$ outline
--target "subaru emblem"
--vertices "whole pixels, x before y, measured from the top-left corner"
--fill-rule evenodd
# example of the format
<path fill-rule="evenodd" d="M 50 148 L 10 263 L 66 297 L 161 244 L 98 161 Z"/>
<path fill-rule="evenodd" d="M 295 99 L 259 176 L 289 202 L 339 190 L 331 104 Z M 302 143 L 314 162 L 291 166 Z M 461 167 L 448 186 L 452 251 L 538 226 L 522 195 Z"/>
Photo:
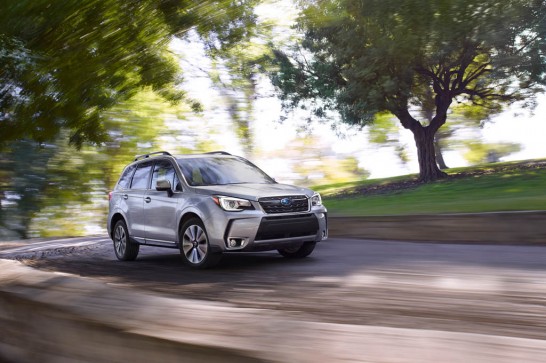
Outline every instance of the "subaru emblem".
<path fill-rule="evenodd" d="M 291 204 L 291 200 L 288 198 L 284 198 L 280 200 L 281 205 L 284 206 L 290 206 Z"/>

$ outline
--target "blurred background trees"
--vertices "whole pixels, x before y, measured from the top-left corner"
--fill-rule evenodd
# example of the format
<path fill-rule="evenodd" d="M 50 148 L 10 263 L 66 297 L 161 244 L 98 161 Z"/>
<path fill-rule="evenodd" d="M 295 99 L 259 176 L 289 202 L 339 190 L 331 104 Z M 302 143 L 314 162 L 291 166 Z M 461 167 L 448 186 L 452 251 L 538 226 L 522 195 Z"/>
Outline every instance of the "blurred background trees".
<path fill-rule="evenodd" d="M 337 154 L 330 143 L 306 130 L 279 138 L 280 149 L 267 150 L 257 141 L 256 125 L 262 121 L 257 111 L 258 104 L 279 104 L 269 79 L 281 90 L 281 100 L 304 107 L 306 112 L 275 117 L 297 119 L 293 128 L 309 125 L 309 120 L 332 122 L 340 121 L 339 114 L 351 117 L 357 127 L 371 123 L 364 131 L 371 144 L 388 146 L 403 165 L 410 161 L 411 152 L 401 139 L 401 128 L 394 111 L 380 105 L 382 97 L 404 97 L 409 89 L 404 74 L 393 77 L 388 67 L 408 70 L 415 60 L 440 72 L 434 65 L 460 62 L 462 55 L 458 37 L 472 40 L 471 45 L 479 51 L 464 72 L 467 77 L 490 61 L 501 73 L 485 72 L 487 77 L 472 84 L 476 90 L 499 88 L 502 98 L 458 97 L 447 113 L 448 123 L 437 129 L 435 142 L 439 165 L 443 151 L 462 150 L 470 163 L 495 161 L 520 147 L 516 143 L 483 143 L 480 136 L 482 123 L 503 110 L 509 95 L 512 100 L 529 100 L 544 80 L 544 1 L 482 2 L 469 0 L 441 1 L 411 0 L 402 5 L 396 1 L 302 1 L 276 0 L 127 0 L 70 0 L 59 2 L 40 0 L 4 0 L 0 7 L 0 239 L 41 236 L 77 235 L 102 232 L 107 205 L 106 196 L 122 169 L 136 154 L 166 149 L 174 153 L 199 152 L 227 148 L 253 159 L 273 161 L 282 166 L 274 177 L 304 185 L 321 184 L 367 178 L 370 174 L 353 155 Z M 414 74 L 416 82 L 407 101 L 409 111 L 426 127 L 437 115 L 435 82 Z M 394 33 L 374 33 L 372 48 L 361 47 L 368 29 L 392 28 Z M 364 29 L 352 23 L 348 13 L 369 21 Z M 447 34 L 456 38 L 443 47 L 442 38 Z M 484 56 L 491 48 L 499 51 L 490 59 Z M 462 70 L 454 64 L 447 73 Z M 200 96 L 191 90 L 200 86 Z M 299 26 L 290 28 L 297 18 Z"/>
<path fill-rule="evenodd" d="M 253 13 L 254 0 L 231 1 L 227 0 L 190 1 L 174 0 L 130 0 L 126 1 L 104 0 L 71 0 L 59 2 L 40 0 L 7 0 L 2 2 L 0 17 L 0 60 L 3 70 L 0 76 L 0 143 L 24 138 L 42 142 L 53 141 L 63 128 L 68 131 L 70 143 L 80 147 L 84 142 L 99 143 L 106 141 L 107 131 L 104 124 L 103 111 L 134 96 L 141 88 L 149 87 L 168 101 L 180 101 L 184 95 L 176 85 L 181 81 L 181 70 L 168 45 L 175 36 L 183 37 L 190 30 L 194 30 L 211 51 L 222 52 L 252 34 L 255 21 Z"/>
<path fill-rule="evenodd" d="M 121 169 L 135 153 L 160 148 L 162 134 L 169 134 L 164 120 L 170 112 L 177 121 L 185 113 L 200 110 L 199 104 L 187 98 L 181 88 L 182 70 L 170 46 L 175 37 L 184 38 L 190 31 L 198 37 L 210 53 L 220 56 L 236 44 L 252 36 L 255 22 L 254 0 L 231 1 L 227 0 L 192 1 L 174 0 L 134 0 L 124 1 L 94 0 L 53 2 L 40 0 L 24 1 L 7 0 L 2 2 L 0 14 L 0 152 L 2 159 L 0 221 L 1 233 L 15 237 L 41 234 L 46 229 L 57 235 L 81 234 L 86 217 L 79 224 L 73 212 L 85 209 L 86 213 L 104 215 L 104 203 L 93 206 L 92 200 L 99 195 L 103 198 Z M 184 147 L 173 147 L 174 151 L 182 151 Z"/>

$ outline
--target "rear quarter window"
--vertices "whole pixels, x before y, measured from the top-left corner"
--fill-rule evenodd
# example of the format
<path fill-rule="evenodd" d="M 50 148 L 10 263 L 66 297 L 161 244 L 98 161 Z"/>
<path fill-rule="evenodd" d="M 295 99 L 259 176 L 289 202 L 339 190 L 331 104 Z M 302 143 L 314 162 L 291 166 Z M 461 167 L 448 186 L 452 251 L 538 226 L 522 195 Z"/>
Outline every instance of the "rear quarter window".
<path fill-rule="evenodd" d="M 136 165 L 129 165 L 124 171 L 118 182 L 116 189 L 129 189 L 131 183 L 131 179 L 136 168 Z"/>

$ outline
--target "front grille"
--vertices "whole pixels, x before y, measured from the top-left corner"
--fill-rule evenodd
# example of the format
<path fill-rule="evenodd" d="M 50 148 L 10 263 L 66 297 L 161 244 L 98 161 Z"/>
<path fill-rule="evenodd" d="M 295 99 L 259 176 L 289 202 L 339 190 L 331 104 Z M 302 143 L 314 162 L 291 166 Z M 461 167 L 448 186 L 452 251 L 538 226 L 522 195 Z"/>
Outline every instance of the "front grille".
<path fill-rule="evenodd" d="M 300 195 L 296 196 L 286 196 L 270 197 L 260 198 L 259 202 L 264 211 L 269 214 L 284 213 L 303 212 L 307 212 L 309 209 L 309 203 L 308 198 L 304 195 Z"/>
<path fill-rule="evenodd" d="M 305 215 L 300 215 L 277 217 L 266 217 L 262 218 L 255 240 L 258 241 L 265 241 L 275 239 L 280 239 L 301 237 L 308 236 L 314 236 L 318 233 L 319 227 L 318 221 L 315 215 L 311 214 L 303 214 Z"/>

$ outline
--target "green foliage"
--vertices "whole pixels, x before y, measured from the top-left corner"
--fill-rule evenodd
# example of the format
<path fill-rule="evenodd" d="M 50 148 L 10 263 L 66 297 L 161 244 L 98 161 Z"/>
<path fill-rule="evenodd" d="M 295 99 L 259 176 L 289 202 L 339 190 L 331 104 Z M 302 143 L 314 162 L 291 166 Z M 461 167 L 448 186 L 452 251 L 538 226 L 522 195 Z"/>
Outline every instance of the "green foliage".
<path fill-rule="evenodd" d="M 373 122 L 374 123 L 368 126 L 369 142 L 382 146 L 388 146 L 393 147 L 398 159 L 404 164 L 409 163 L 409 156 L 406 149 L 406 145 L 400 142 L 399 127 L 394 116 L 387 112 L 381 112 L 376 114 Z"/>
<path fill-rule="evenodd" d="M 21 141 L 10 145 L 9 152 L 0 154 L 2 161 L 2 171 L 0 215 L 0 236 L 9 231 L 14 231 L 16 235 L 26 237 L 29 225 L 36 207 L 42 197 L 42 192 L 47 184 L 47 165 L 54 153 L 54 149 L 50 147 L 40 147 L 31 141 Z"/>
<path fill-rule="evenodd" d="M 6 2 L 0 20 L 0 33 L 6 42 L 20 44 L 26 58 L 31 60 L 30 66 L 15 73 L 11 78 L 15 81 L 9 93 L 13 100 L 11 107 L 2 110 L 4 117 L 1 126 L 2 141 L 25 138 L 30 138 L 40 142 L 53 140 L 63 127 L 71 130 L 70 141 L 80 147 L 84 141 L 98 142 L 106 140 L 106 131 L 103 124 L 102 111 L 112 106 L 121 99 L 127 99 L 143 86 L 151 86 L 173 99 L 181 97 L 172 87 L 177 70 L 176 63 L 166 55 L 169 31 L 161 15 L 152 2 L 123 1 L 69 1 L 57 2 L 16 0 Z M 7 49 L 7 54 L 1 61 L 18 70 L 19 58 Z M 20 88 L 20 95 L 13 87 Z"/>
<path fill-rule="evenodd" d="M 411 0 L 402 2 L 397 0 L 319 0 L 310 2 L 301 1 L 302 13 L 296 26 L 306 34 L 303 40 L 293 51 L 275 53 L 278 71 L 272 75 L 272 81 L 278 89 L 286 107 L 311 107 L 317 117 L 332 111 L 338 112 L 346 123 L 363 126 L 374 121 L 376 113 L 387 111 L 395 115 L 406 129 L 410 129 L 416 136 L 422 180 L 432 180 L 443 175 L 434 171 L 434 157 L 429 155 L 434 134 L 447 120 L 449 108 L 453 101 L 466 102 L 494 109 L 504 103 L 529 97 L 541 90 L 546 81 L 545 74 L 546 36 L 545 27 L 546 5 L 545 1 L 519 0 L 509 1 L 487 0 Z M 434 110 L 429 120 L 419 120 L 410 113 L 416 108 Z"/>
<path fill-rule="evenodd" d="M 359 166 L 358 159 L 352 156 L 341 155 L 337 155 L 332 151 L 331 146 L 318 137 L 310 135 L 303 135 L 297 137 L 289 142 L 284 148 L 276 151 L 261 154 L 261 159 L 275 159 L 277 158 L 288 161 L 284 169 L 288 174 L 272 176 L 287 179 L 293 184 L 302 185 L 308 185 L 322 183 L 331 183 L 343 181 L 359 180 L 366 179 L 369 175 L 368 171 Z"/>
<path fill-rule="evenodd" d="M 464 155 L 465 159 L 470 163 L 474 165 L 490 162 L 498 162 L 503 157 L 521 150 L 521 146 L 516 143 L 486 143 L 469 141 L 464 143 L 468 150 Z"/>
<path fill-rule="evenodd" d="M 192 29 L 206 43 L 209 53 L 218 57 L 238 43 L 252 36 L 256 18 L 253 12 L 257 0 L 205 0 L 196 2 L 183 0 L 71 0 L 54 2 L 41 0 L 7 0 L 2 3 L 0 18 L 0 237 L 16 232 L 18 236 L 41 235 L 71 235 L 85 233 L 84 224 L 104 218 L 106 192 L 111 187 L 122 168 L 136 154 L 165 147 L 175 152 L 188 151 L 169 130 L 166 120 L 180 120 L 189 111 L 200 112 L 201 105 L 186 99 L 179 86 L 182 76 L 178 61 L 168 47 L 174 37 L 185 37 Z"/>
<path fill-rule="evenodd" d="M 117 103 L 129 99 L 144 87 L 149 87 L 169 101 L 178 102 L 184 95 L 176 86 L 180 79 L 179 66 L 167 48 L 173 35 L 183 36 L 189 29 L 196 28 L 201 36 L 207 40 L 210 49 L 227 47 L 247 36 L 252 30 L 254 1 L 207 0 L 197 3 L 178 0 L 76 0 L 61 1 L 29 0 L 4 0 L 0 17 L 0 147 L 11 140 L 30 139 L 40 142 L 53 141 L 62 129 L 69 130 L 70 143 L 80 147 L 84 142 L 101 143 L 108 139 L 103 112 Z"/>
<path fill-rule="evenodd" d="M 393 115 L 386 112 L 375 114 L 373 126 L 369 130 L 369 136 L 370 142 L 380 144 L 390 143 L 396 141 L 392 138 L 397 134 L 398 129 L 397 125 L 393 121 Z"/>
<path fill-rule="evenodd" d="M 84 145 L 78 151 L 68 144 L 68 131 L 63 130 L 54 142 L 39 146 L 31 141 L 17 141 L 10 144 L 7 152 L 1 154 L 3 162 L 1 189 L 3 193 L 1 199 L 3 207 L 0 211 L 0 233 L 10 230 L 23 237 L 42 236 L 71 236 L 84 234 L 90 232 L 86 228 L 90 225 L 104 225 L 104 220 L 107 209 L 106 199 L 107 191 L 111 189 L 123 168 L 136 154 L 154 151 L 163 148 L 163 138 L 171 133 L 166 125 L 165 120 L 190 111 L 190 106 L 183 103 L 175 106 L 168 103 L 149 89 L 137 94 L 130 99 L 111 108 L 103 114 L 105 126 L 108 128 L 110 141 L 99 147 Z M 168 148 L 174 152 L 188 150 L 178 150 L 174 146 Z"/>

